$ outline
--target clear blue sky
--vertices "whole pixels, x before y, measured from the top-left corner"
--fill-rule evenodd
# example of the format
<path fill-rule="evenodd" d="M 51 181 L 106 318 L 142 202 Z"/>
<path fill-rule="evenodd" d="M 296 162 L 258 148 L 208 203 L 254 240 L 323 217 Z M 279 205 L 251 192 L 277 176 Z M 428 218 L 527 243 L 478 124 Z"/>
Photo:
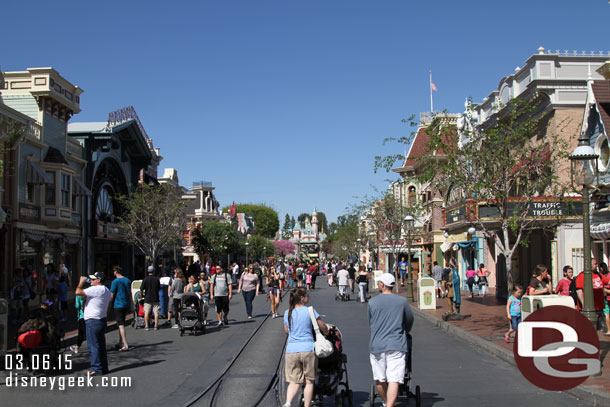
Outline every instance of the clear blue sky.
<path fill-rule="evenodd" d="M 108 112 L 132 104 L 164 158 L 161 166 L 176 168 L 184 187 L 197 180 L 213 181 L 222 206 L 233 202 L 266 202 L 279 211 L 281 222 L 286 212 L 296 217 L 300 212 L 311 212 L 315 206 L 333 221 L 356 196 L 371 192 L 370 184 L 382 188 L 390 174 L 373 174 L 373 156 L 393 152 L 380 144 L 384 137 L 399 137 L 411 131 L 400 119 L 429 110 L 428 72 L 431 68 L 436 86 L 435 108 L 461 113 L 467 96 L 479 101 L 497 87 L 499 81 L 527 59 L 541 45 L 549 49 L 610 51 L 607 34 L 610 6 L 606 0 L 472 1 L 304 1 L 105 1 L 101 2 L 59 1 L 5 2 L 2 7 L 2 43 L 0 61 L 3 70 L 23 70 L 29 67 L 51 66 L 86 92 L 81 96 L 82 111 L 72 121 L 106 121 Z"/>

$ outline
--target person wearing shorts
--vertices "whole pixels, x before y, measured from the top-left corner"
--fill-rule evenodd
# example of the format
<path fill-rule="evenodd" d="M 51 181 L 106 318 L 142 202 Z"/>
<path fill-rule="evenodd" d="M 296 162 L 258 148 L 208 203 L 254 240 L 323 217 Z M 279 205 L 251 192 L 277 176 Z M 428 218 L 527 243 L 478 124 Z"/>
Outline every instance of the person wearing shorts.
<path fill-rule="evenodd" d="M 126 315 L 131 307 L 131 284 L 130 280 L 122 275 L 122 271 L 120 266 L 113 266 L 113 273 L 115 277 L 111 284 L 111 301 L 114 301 L 113 304 L 115 312 L 115 319 L 118 327 L 119 335 L 119 342 L 114 346 L 121 352 L 129 350 L 126 337 L 125 324 Z"/>
<path fill-rule="evenodd" d="M 216 272 L 212 277 L 210 284 L 210 299 L 215 302 L 218 321 L 218 326 L 228 325 L 229 304 L 232 297 L 232 282 L 231 275 L 223 270 L 222 266 L 216 266 Z"/>
<path fill-rule="evenodd" d="M 381 294 L 372 299 L 369 303 L 370 342 L 369 346 L 372 371 L 378 392 L 386 406 L 394 407 L 398 395 L 399 385 L 404 383 L 406 364 L 406 357 L 408 349 L 407 336 L 412 327 L 414 318 L 406 298 L 391 293 L 395 284 L 395 277 L 387 272 L 378 277 L 378 288 Z"/>
<path fill-rule="evenodd" d="M 311 407 L 317 368 L 317 358 L 314 351 L 314 331 L 308 305 L 309 301 L 309 294 L 305 288 L 297 288 L 291 291 L 289 309 L 284 312 L 284 330 L 288 336 L 285 354 L 285 376 L 288 383 L 284 407 L 290 407 L 293 400 L 303 383 L 305 384 L 303 394 L 305 407 Z M 316 311 L 312 308 L 317 323 L 322 333 L 327 334 L 329 329 Z"/>
<path fill-rule="evenodd" d="M 147 271 L 148 275 L 144 279 L 140 288 L 144 302 L 144 310 L 145 330 L 150 331 L 149 322 L 151 311 L 154 313 L 154 330 L 158 330 L 158 320 L 160 308 L 159 292 L 160 286 L 159 278 L 154 275 L 154 266 L 149 266 Z"/>

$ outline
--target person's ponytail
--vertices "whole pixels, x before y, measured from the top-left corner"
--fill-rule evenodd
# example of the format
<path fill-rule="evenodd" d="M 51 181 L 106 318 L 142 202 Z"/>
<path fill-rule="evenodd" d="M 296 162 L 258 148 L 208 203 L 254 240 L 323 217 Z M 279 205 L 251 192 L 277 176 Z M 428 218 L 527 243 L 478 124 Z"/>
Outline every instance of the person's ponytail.
<path fill-rule="evenodd" d="M 289 307 L 288 316 L 288 322 L 289 330 L 291 329 L 292 313 L 296 305 L 302 302 L 303 298 L 307 293 L 307 290 L 303 288 L 294 288 L 290 293 Z"/>

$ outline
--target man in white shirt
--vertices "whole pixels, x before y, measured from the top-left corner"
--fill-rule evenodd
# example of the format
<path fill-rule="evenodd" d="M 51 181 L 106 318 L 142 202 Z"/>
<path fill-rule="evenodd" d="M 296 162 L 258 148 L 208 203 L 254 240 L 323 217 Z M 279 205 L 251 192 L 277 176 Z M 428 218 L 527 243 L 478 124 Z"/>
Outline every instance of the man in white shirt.
<path fill-rule="evenodd" d="M 105 374 L 109 373 L 108 366 L 105 333 L 107 322 L 107 315 L 108 305 L 111 299 L 111 291 L 101 283 L 105 275 L 101 272 L 97 272 L 89 277 L 92 283 L 90 287 L 83 289 L 88 277 L 82 276 L 76 289 L 75 294 L 85 298 L 84 320 L 85 319 L 87 343 L 90 355 L 91 370 L 87 374 L 88 376 Z"/>
<path fill-rule="evenodd" d="M 349 273 L 347 269 L 343 268 L 341 268 L 337 273 L 337 278 L 339 287 L 339 291 L 342 296 L 346 296 L 348 291 L 349 277 Z"/>

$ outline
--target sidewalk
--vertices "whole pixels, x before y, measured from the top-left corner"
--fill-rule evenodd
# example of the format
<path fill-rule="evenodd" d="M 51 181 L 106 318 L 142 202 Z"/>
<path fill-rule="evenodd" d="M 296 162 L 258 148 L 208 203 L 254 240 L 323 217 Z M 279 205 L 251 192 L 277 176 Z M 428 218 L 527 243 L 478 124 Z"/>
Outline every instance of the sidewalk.
<path fill-rule="evenodd" d="M 476 296 L 472 299 L 467 291 L 462 291 L 461 314 L 468 317 L 460 321 L 442 321 L 442 315 L 449 310 L 448 299 L 437 299 L 437 309 L 422 311 L 417 308 L 417 302 L 411 305 L 415 315 L 423 317 L 446 331 L 478 346 L 500 358 L 516 366 L 513 353 L 513 338 L 509 344 L 505 343 L 504 336 L 508 328 L 508 324 L 506 316 L 506 302 L 496 299 L 493 287 L 486 297 Z M 584 384 L 568 391 L 568 394 L 604 405 L 610 405 L 610 337 L 599 333 L 601 352 L 601 375 L 588 378 Z M 399 287 L 398 294 L 406 297 L 406 287 Z M 417 298 L 415 286 L 413 297 Z"/>

